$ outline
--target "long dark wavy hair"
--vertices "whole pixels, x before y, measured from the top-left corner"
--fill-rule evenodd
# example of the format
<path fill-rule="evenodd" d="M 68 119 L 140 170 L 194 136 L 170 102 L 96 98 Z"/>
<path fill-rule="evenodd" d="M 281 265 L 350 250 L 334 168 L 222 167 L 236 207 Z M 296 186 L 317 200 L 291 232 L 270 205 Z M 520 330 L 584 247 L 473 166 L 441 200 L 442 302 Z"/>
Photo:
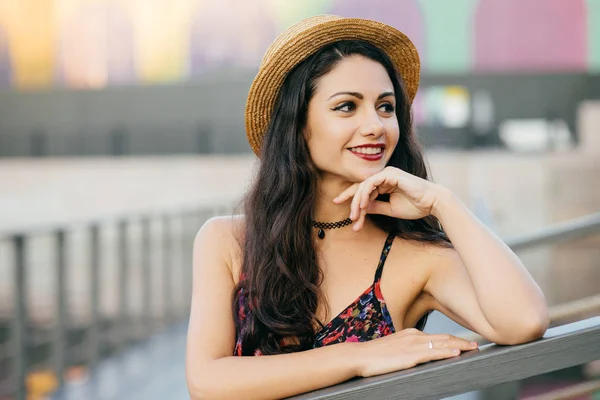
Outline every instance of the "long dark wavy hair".
<path fill-rule="evenodd" d="M 316 317 L 317 306 L 323 296 L 319 288 L 322 281 L 322 272 L 318 264 L 311 225 L 317 191 L 317 170 L 311 159 L 303 132 L 307 119 L 308 104 L 314 93 L 319 79 L 328 73 L 345 57 L 359 55 L 380 63 L 386 70 L 393 84 L 396 100 L 396 113 L 399 125 L 399 141 L 388 164 L 427 180 L 428 176 L 421 148 L 412 129 L 410 105 L 401 79 L 392 62 L 386 54 L 368 42 L 356 40 L 344 40 L 325 46 L 294 68 L 287 76 L 280 90 L 263 143 L 260 166 L 254 181 L 243 202 L 245 221 L 242 248 L 242 277 L 236 288 L 233 303 L 236 330 L 241 337 L 243 355 L 252 355 L 257 348 L 265 355 L 293 352 L 312 348 L 318 328 L 324 326 Z M 430 216 L 417 220 L 402 220 L 381 215 L 368 215 L 370 219 L 383 230 L 403 238 L 448 246 L 449 240 L 435 217 Z M 243 321 L 238 316 L 240 302 L 245 302 L 251 310 Z M 426 322 L 427 314 L 416 325 L 416 329 L 423 329 Z M 283 344 L 282 338 L 293 338 Z M 382 194 L 379 200 L 387 200 Z"/>

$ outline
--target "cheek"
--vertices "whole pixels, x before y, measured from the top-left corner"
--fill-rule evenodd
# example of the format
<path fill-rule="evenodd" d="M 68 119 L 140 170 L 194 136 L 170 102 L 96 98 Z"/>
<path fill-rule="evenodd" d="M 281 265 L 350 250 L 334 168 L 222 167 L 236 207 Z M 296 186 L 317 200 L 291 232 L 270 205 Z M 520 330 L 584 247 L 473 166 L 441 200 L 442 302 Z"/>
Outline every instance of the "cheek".
<path fill-rule="evenodd" d="M 310 151 L 313 157 L 334 157 L 336 152 L 342 152 L 352 137 L 352 127 L 350 126 L 342 120 L 343 121 L 334 121 L 328 123 L 324 121 L 318 125 L 318 129 L 313 129 L 307 142 Z"/>
<path fill-rule="evenodd" d="M 311 138 L 309 139 L 308 144 L 309 151 L 314 163 L 319 167 L 325 167 L 332 162 L 338 162 L 335 152 L 340 146 L 334 135 L 317 135 L 313 134 Z"/>
<path fill-rule="evenodd" d="M 387 134 L 387 140 L 391 148 L 395 148 L 399 141 L 400 131 L 399 133 L 399 128 L 397 120 L 393 119 L 395 120 L 390 120 L 389 124 L 385 127 L 385 130 Z"/>

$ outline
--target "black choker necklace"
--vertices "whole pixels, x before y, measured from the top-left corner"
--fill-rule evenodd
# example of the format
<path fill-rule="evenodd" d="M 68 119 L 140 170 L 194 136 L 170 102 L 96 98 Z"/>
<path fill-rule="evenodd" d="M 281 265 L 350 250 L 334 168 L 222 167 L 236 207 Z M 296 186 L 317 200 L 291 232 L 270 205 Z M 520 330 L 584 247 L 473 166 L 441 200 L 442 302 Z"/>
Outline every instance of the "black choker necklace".
<path fill-rule="evenodd" d="M 352 223 L 352 221 L 349 217 L 345 219 L 337 222 L 322 222 L 312 221 L 312 226 L 319 229 L 318 232 L 318 236 L 320 239 L 324 239 L 325 235 L 325 233 L 324 229 L 332 229 L 344 227 Z"/>

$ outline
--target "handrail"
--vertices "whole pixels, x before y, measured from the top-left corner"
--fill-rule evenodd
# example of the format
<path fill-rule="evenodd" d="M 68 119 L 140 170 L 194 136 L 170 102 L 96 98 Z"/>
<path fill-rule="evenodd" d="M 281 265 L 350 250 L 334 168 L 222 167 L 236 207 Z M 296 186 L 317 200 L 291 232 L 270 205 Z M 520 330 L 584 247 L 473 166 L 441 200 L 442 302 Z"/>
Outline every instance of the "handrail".
<path fill-rule="evenodd" d="M 197 202 L 187 205 L 182 205 L 172 208 L 162 208 L 146 209 L 127 212 L 115 213 L 109 213 L 91 217 L 85 217 L 71 220 L 51 223 L 37 224 L 15 228 L 10 228 L 0 227 L 0 240 L 5 240 L 15 236 L 28 236 L 40 234 L 50 233 L 61 230 L 69 230 L 80 227 L 87 227 L 93 225 L 97 225 L 113 221 L 125 221 L 138 220 L 154 216 L 160 216 L 176 214 L 180 214 L 195 213 L 199 210 L 211 210 L 215 216 L 222 212 L 227 214 L 233 207 L 233 202 L 229 199 L 223 199 L 219 201 L 212 200 L 209 202 Z"/>
<path fill-rule="evenodd" d="M 513 346 L 486 345 L 475 351 L 465 353 L 457 358 L 428 363 L 407 370 L 370 378 L 358 379 L 291 398 L 301 400 L 344 399 L 373 399 L 377 398 L 396 399 L 436 399 L 477 390 L 558 370 L 600 359 L 600 316 L 549 329 L 541 340 Z"/>
<path fill-rule="evenodd" d="M 541 245 L 553 244 L 570 241 L 595 233 L 600 233 L 600 212 L 596 212 L 582 217 L 551 225 L 551 226 L 542 228 L 534 232 L 508 238 L 504 242 L 513 250 L 522 250 Z"/>
<path fill-rule="evenodd" d="M 13 317 L 13 338 L 11 345 L 15 350 L 11 357 L 14 361 L 14 366 L 17 398 L 23 398 L 25 391 L 24 385 L 27 368 L 25 357 L 27 346 L 26 330 L 27 314 L 26 299 L 27 273 L 25 252 L 28 238 L 41 233 L 49 233 L 55 237 L 58 257 L 56 261 L 57 276 L 63 276 L 67 261 L 65 255 L 65 232 L 80 225 L 85 229 L 90 231 L 92 269 L 97 272 L 100 247 L 98 237 L 98 225 L 112 221 L 119 223 L 118 242 L 119 261 L 118 269 L 121 276 L 119 289 L 121 294 L 127 290 L 125 286 L 128 268 L 125 262 L 127 258 L 127 245 L 126 231 L 128 225 L 137 222 L 142 224 L 142 248 L 150 249 L 149 234 L 149 218 L 160 217 L 165 231 L 160 239 L 165 247 L 161 264 L 166 277 L 171 277 L 167 272 L 172 266 L 168 256 L 171 250 L 169 218 L 200 213 L 202 219 L 229 208 L 224 201 L 221 205 L 205 207 L 188 207 L 196 211 L 189 211 L 182 209 L 177 212 L 155 212 L 108 216 L 81 221 L 58 224 L 54 226 L 35 226 L 16 230 L 0 229 L 0 240 L 12 241 L 14 250 L 15 310 Z M 576 220 L 552 226 L 532 234 L 508 240 L 508 244 L 515 249 L 521 249 L 537 245 L 553 243 L 572 239 L 600 231 L 600 212 Z M 61 314 L 54 332 L 53 349 L 53 363 L 57 372 L 64 371 L 64 363 L 66 314 Z M 91 361 L 93 364 L 97 358 L 100 340 L 100 333 L 97 321 L 89 328 L 89 337 L 86 342 L 90 349 Z M 165 286 L 164 323 L 169 323 L 172 315 L 182 313 L 172 308 L 170 302 L 170 286 Z M 91 303 L 95 322 L 98 316 L 98 279 L 92 279 Z M 128 324 L 127 311 L 122 311 L 119 320 L 119 337 L 126 338 L 129 334 L 126 328 Z M 144 309 L 141 322 L 148 328 L 145 332 L 153 332 L 155 323 L 149 309 Z M 55 299 L 59 305 L 58 313 L 64 313 L 66 305 L 64 289 L 60 287 Z M 121 295 L 120 306 L 120 310 L 128 310 L 127 296 Z M 144 283 L 144 297 L 148 292 L 149 284 Z M 180 249 L 185 251 L 182 260 L 189 256 L 187 249 Z M 150 262 L 146 259 L 141 265 L 149 266 Z M 170 285 L 170 279 L 164 279 L 165 285 Z M 145 257 L 148 257 L 149 251 L 144 251 Z M 190 266 L 187 261 L 181 265 Z M 192 294 L 186 293 L 185 298 Z M 418 368 L 413 371 L 422 371 Z"/>
<path fill-rule="evenodd" d="M 51 369 L 58 385 L 62 385 L 66 369 L 74 363 L 96 364 L 104 346 L 117 348 L 148 336 L 177 321 L 187 319 L 191 295 L 191 245 L 199 227 L 217 212 L 231 211 L 224 201 L 221 205 L 165 211 L 109 216 L 13 230 L 0 228 L 0 242 L 5 242 L 10 249 L 9 267 L 14 278 L 12 308 L 9 314 L 12 325 L 8 341 L 11 351 L 0 355 L 0 362 L 9 364 L 10 375 L 0 377 L 0 398 L 26 399 L 26 376 L 37 367 L 31 360 L 32 351 L 31 340 L 36 327 L 31 323 L 29 297 L 27 293 L 32 265 L 32 242 L 36 236 L 44 236 L 54 258 L 47 261 L 48 270 L 58 283 L 49 295 L 54 297 L 53 323 L 51 333 L 47 335 L 51 355 L 37 364 Z M 69 341 L 71 322 L 65 276 L 73 269 L 82 267 L 67 256 L 73 243 L 71 234 L 84 233 L 87 263 L 82 264 L 90 275 L 89 299 L 91 319 L 85 329 L 83 341 L 74 345 Z M 109 315 L 101 312 L 101 293 L 108 283 L 99 278 L 100 268 L 105 250 L 114 248 L 114 269 L 119 278 L 117 288 L 118 313 Z M 155 284 L 149 278 L 154 271 L 160 271 L 162 295 L 159 301 L 150 301 Z M 130 264 L 135 245 L 140 251 L 137 267 L 143 278 L 139 281 L 133 279 Z M 129 294 L 134 283 L 137 287 L 135 301 L 143 306 L 134 310 Z M 101 235 L 105 228 L 117 228 L 110 237 Z M 75 360 L 70 355 L 76 354 L 73 345 L 83 349 Z M 186 301 L 174 301 L 182 296 Z M 109 319 L 111 324 L 102 324 Z"/>
<path fill-rule="evenodd" d="M 596 310 L 600 310 L 600 294 L 569 302 L 560 304 L 551 307 L 549 311 L 551 323 L 562 321 L 575 315 L 587 314 Z"/>

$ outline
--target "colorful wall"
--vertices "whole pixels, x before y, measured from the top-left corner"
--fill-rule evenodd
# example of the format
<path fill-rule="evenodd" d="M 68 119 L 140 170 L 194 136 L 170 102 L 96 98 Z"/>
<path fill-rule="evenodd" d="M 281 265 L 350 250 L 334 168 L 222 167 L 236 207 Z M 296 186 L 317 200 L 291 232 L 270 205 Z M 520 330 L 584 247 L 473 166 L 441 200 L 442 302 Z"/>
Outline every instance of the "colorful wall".
<path fill-rule="evenodd" d="M 420 51 L 425 73 L 518 72 L 600 72 L 600 0 L 369 0 L 175 0 L 1 0 L 0 5 L 0 88 L 14 88 L 18 90 L 41 90 L 52 87 L 81 88 L 100 88 L 117 85 L 141 85 L 188 81 L 217 68 L 229 67 L 256 68 L 266 48 L 279 32 L 303 17 L 325 13 L 376 19 L 395 26 L 409 35 Z"/>

